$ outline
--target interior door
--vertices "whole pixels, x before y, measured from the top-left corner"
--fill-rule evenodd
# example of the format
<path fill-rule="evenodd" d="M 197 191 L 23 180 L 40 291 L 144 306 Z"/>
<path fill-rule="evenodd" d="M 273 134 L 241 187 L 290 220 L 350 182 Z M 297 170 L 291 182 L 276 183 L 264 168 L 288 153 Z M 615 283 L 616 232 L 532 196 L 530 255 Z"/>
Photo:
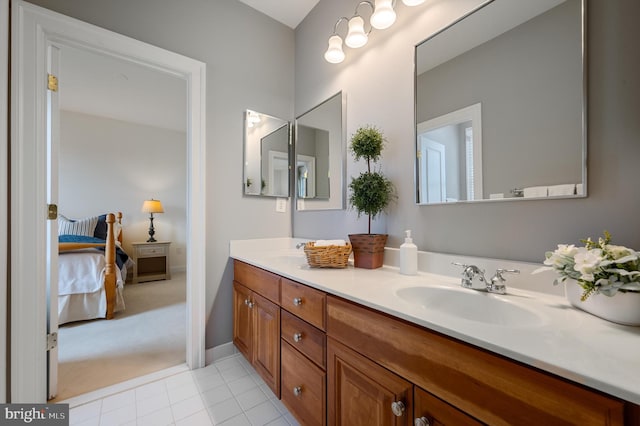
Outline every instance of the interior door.
<path fill-rule="evenodd" d="M 420 197 L 421 202 L 433 203 L 437 203 L 446 201 L 446 176 L 445 149 L 444 145 L 430 139 L 423 135 L 420 135 L 420 139 L 421 161 L 422 161 L 421 170 L 427 170 L 427 174 L 421 178 L 427 180 L 420 183 L 421 192 Z"/>
<path fill-rule="evenodd" d="M 50 216 L 47 222 L 47 266 L 46 280 L 47 288 L 47 332 L 48 336 L 47 347 L 47 396 L 50 400 L 57 395 L 58 375 L 58 351 L 57 344 L 58 322 L 58 240 L 57 219 Z M 48 82 L 46 102 L 47 183 L 47 204 L 50 206 L 58 204 L 58 157 L 60 124 L 59 113 L 59 93 L 55 79 L 59 77 L 59 64 L 60 52 L 56 46 L 49 44 L 47 48 L 47 69 L 49 76 Z"/>

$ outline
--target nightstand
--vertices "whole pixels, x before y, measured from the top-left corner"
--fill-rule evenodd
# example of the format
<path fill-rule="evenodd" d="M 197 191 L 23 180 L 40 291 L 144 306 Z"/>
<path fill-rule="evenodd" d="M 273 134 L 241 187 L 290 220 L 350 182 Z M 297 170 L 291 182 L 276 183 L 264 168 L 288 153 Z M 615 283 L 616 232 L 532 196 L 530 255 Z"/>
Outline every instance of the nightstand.
<path fill-rule="evenodd" d="M 170 279 L 170 246 L 171 242 L 165 242 L 159 241 L 157 242 L 136 242 L 132 243 L 134 253 L 132 257 L 134 262 L 133 271 L 133 283 L 159 280 Z"/>

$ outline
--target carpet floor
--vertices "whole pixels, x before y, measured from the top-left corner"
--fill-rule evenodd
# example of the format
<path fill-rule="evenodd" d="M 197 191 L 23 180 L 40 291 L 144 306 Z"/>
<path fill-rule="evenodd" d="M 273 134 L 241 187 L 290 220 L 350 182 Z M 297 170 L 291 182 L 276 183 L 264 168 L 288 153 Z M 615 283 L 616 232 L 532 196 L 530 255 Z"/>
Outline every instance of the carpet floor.
<path fill-rule="evenodd" d="M 116 314 L 114 319 L 108 321 L 101 319 L 71 323 L 60 326 L 58 338 L 59 356 L 58 371 L 59 369 L 58 393 L 54 401 L 59 401 L 167 368 L 184 363 L 186 358 L 186 277 L 184 273 L 172 274 L 172 280 L 150 282 L 135 284 L 126 284 L 124 290 L 125 310 Z"/>

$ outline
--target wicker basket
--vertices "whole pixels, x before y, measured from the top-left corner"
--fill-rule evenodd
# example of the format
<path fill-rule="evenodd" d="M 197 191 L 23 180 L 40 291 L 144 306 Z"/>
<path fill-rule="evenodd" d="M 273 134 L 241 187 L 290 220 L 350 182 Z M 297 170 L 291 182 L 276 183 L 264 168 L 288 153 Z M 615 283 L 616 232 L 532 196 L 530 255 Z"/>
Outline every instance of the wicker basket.
<path fill-rule="evenodd" d="M 347 266 L 349 257 L 352 250 L 351 244 L 347 243 L 343 246 L 332 245 L 315 247 L 315 242 L 309 242 L 305 244 L 304 251 L 306 255 L 309 266 L 313 268 L 344 268 Z"/>

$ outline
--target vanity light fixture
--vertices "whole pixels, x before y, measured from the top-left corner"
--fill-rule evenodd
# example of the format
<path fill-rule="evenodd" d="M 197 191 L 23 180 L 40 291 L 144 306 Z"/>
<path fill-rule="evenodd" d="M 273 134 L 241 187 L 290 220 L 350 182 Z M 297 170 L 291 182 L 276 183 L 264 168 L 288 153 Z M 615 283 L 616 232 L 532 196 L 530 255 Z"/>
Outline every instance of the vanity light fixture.
<path fill-rule="evenodd" d="M 388 28 L 395 22 L 396 18 L 396 14 L 393 8 L 395 1 L 389 0 L 376 0 L 374 12 L 370 19 L 372 27 L 380 30 Z"/>
<path fill-rule="evenodd" d="M 368 40 L 368 36 L 365 32 L 364 27 L 364 21 L 362 17 L 358 15 L 354 15 L 348 22 L 349 31 L 345 39 L 345 44 L 352 48 L 358 48 L 364 46 Z"/>
<path fill-rule="evenodd" d="M 421 4 L 424 3 L 425 0 L 402 0 L 405 5 L 410 6 L 416 6 Z"/>
<path fill-rule="evenodd" d="M 338 34 L 338 27 L 340 23 L 344 21 L 348 23 L 349 19 L 345 17 L 341 17 L 335 22 L 333 33 L 328 42 L 328 48 L 324 56 L 326 61 L 330 63 L 340 63 L 344 60 L 345 56 L 342 46 L 343 40 Z"/>
<path fill-rule="evenodd" d="M 324 56 L 326 61 L 330 63 L 340 63 L 345 59 L 345 54 L 342 48 L 342 39 L 339 35 L 333 34 L 329 39 L 328 44 L 328 48 Z"/>
<path fill-rule="evenodd" d="M 338 27 L 341 22 L 346 21 L 348 25 L 347 33 L 344 39 L 344 43 L 351 48 L 359 48 L 363 46 L 367 43 L 369 34 L 373 28 L 378 29 L 385 29 L 390 27 L 396 20 L 396 13 L 394 9 L 397 0 L 374 0 L 375 4 L 367 0 L 362 0 L 356 6 L 354 14 L 351 18 L 341 17 L 335 23 L 333 32 L 328 41 L 328 47 L 325 52 L 324 57 L 327 62 L 336 64 L 342 62 L 345 58 L 345 54 L 343 50 L 343 39 L 338 33 Z M 363 5 L 368 5 L 372 11 L 370 22 L 371 27 L 368 32 L 364 30 L 365 21 L 358 12 L 358 8 Z M 403 0 L 403 3 L 408 6 L 413 6 L 422 4 L 425 0 Z"/>

